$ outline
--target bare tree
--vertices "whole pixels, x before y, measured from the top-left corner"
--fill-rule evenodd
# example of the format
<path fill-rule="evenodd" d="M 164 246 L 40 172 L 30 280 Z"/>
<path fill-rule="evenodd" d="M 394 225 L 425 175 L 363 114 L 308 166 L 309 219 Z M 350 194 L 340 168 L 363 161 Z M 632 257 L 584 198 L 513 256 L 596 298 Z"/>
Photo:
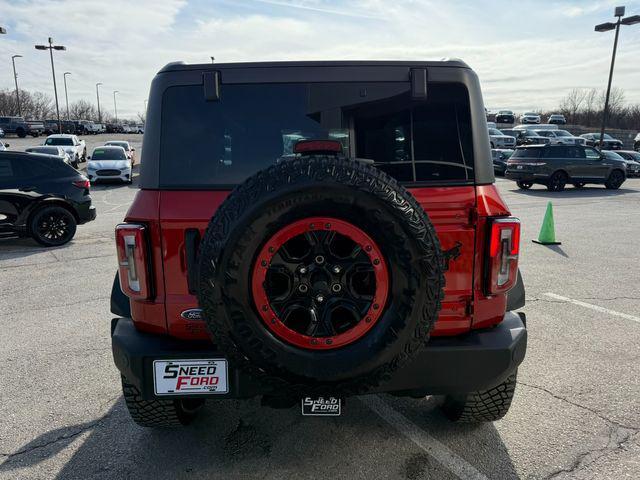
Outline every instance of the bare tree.
<path fill-rule="evenodd" d="M 560 110 L 567 118 L 570 123 L 575 123 L 577 114 L 581 109 L 587 95 L 587 93 L 584 89 L 574 88 L 560 101 Z"/>

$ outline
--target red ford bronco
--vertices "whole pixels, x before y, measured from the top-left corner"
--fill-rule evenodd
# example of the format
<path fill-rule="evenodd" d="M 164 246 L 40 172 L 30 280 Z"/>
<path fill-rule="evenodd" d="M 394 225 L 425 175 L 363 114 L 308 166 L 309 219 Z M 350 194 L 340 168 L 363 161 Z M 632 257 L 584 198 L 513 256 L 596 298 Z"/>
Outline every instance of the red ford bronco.
<path fill-rule="evenodd" d="M 139 191 L 116 235 L 119 271 L 113 286 L 111 334 L 115 364 L 121 373 L 125 402 L 134 421 L 144 427 L 188 424 L 206 400 L 261 397 L 263 404 L 279 408 L 300 404 L 304 414 L 338 414 L 344 397 L 383 392 L 418 398 L 444 394 L 443 411 L 453 421 L 494 421 L 506 414 L 514 394 L 517 369 L 526 352 L 525 315 L 514 311 L 524 306 L 524 288 L 518 270 L 520 223 L 511 214 L 496 189 L 480 85 L 474 72 L 461 61 L 423 62 L 381 62 L 365 61 L 166 65 L 152 82 L 143 151 Z"/>

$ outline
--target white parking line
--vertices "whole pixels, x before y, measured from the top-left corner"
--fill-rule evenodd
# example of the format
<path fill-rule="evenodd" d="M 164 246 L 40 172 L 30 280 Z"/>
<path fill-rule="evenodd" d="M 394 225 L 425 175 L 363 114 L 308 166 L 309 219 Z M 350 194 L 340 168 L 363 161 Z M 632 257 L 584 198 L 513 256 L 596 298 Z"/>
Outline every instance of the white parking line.
<path fill-rule="evenodd" d="M 385 402 L 377 395 L 369 395 L 369 396 L 359 398 L 362 402 L 403 435 L 422 449 L 460 479 L 467 479 L 488 480 L 488 478 L 465 460 L 453 452 L 443 444 L 413 423 L 403 415 L 394 409 Z"/>
<path fill-rule="evenodd" d="M 549 292 L 544 294 L 551 298 L 552 298 L 574 304 L 600 312 L 605 313 L 627 319 L 635 322 L 640 323 L 640 317 L 635 316 L 619 312 L 609 309 L 588 303 L 562 296 Z"/>

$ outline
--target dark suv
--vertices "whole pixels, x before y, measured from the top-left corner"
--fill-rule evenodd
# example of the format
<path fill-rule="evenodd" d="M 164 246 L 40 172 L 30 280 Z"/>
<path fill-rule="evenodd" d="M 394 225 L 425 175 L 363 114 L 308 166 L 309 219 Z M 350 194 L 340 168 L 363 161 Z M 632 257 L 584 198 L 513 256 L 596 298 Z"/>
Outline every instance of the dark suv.
<path fill-rule="evenodd" d="M 0 117 L 0 127 L 4 132 L 6 134 L 14 134 L 21 138 L 25 138 L 28 134 L 34 137 L 38 137 L 44 130 L 44 125 L 40 122 L 28 122 L 22 117 L 11 116 L 7 117 Z"/>
<path fill-rule="evenodd" d="M 13 236 L 30 236 L 43 246 L 60 246 L 70 241 L 75 234 L 77 225 L 91 221 L 97 216 L 89 191 L 89 181 L 60 157 L 49 155 L 20 152 L 2 151 L 0 155 L 0 237 Z"/>
<path fill-rule="evenodd" d="M 496 188 L 480 86 L 476 74 L 463 62 L 378 62 L 366 61 L 187 65 L 171 63 L 158 73 L 151 86 L 139 191 L 116 235 L 119 271 L 112 290 L 112 344 L 115 363 L 121 374 L 124 398 L 133 420 L 144 426 L 187 424 L 205 400 L 261 397 L 263 404 L 276 407 L 299 405 L 306 414 L 339 414 L 342 397 L 379 392 L 414 397 L 442 393 L 444 413 L 453 421 L 493 421 L 506 414 L 515 390 L 517 369 L 526 352 L 525 316 L 514 312 L 524 305 L 524 288 L 517 268 L 520 224 L 510 213 Z"/>
<path fill-rule="evenodd" d="M 546 146 L 530 146 L 517 148 L 507 163 L 505 177 L 516 181 L 519 188 L 528 190 L 534 184 L 546 185 L 550 191 L 562 191 L 569 182 L 577 188 L 582 188 L 586 183 L 604 184 L 607 189 L 618 189 L 624 182 L 626 178 L 626 164 L 624 160 L 607 157 L 592 147 L 559 145 L 550 145 Z"/>

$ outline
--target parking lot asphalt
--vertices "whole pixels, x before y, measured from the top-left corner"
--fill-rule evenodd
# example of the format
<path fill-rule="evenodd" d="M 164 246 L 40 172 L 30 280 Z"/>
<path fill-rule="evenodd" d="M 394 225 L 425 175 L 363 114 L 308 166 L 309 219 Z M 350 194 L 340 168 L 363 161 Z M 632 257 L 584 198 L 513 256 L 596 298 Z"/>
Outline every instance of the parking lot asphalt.
<path fill-rule="evenodd" d="M 92 189 L 98 215 L 95 221 L 80 227 L 74 240 L 62 248 L 42 249 L 29 239 L 0 240 L 0 479 L 48 478 L 345 478 L 434 479 L 463 478 L 640 478 L 640 261 L 640 179 L 629 180 L 616 192 L 596 186 L 553 193 L 539 186 L 520 192 L 513 182 L 498 178 L 498 187 L 511 209 L 523 222 L 520 264 L 527 291 L 528 353 L 519 371 L 515 400 L 508 415 L 499 422 L 477 426 L 454 425 L 444 420 L 437 409 L 440 398 L 405 399 L 382 395 L 348 400 L 341 418 L 300 417 L 299 409 L 275 410 L 260 406 L 259 400 L 209 402 L 196 424 L 180 430 L 150 430 L 137 427 L 129 418 L 120 392 L 119 375 L 111 358 L 109 296 L 116 265 L 113 228 L 122 219 L 135 194 L 134 186 L 100 185 Z M 562 245 L 551 248 L 534 244 L 548 201 L 553 201 L 556 233 Z M 140 154 L 140 135 L 84 137 L 90 147 L 113 137 L 130 139 Z M 19 150 L 43 139 L 5 139 Z"/>

